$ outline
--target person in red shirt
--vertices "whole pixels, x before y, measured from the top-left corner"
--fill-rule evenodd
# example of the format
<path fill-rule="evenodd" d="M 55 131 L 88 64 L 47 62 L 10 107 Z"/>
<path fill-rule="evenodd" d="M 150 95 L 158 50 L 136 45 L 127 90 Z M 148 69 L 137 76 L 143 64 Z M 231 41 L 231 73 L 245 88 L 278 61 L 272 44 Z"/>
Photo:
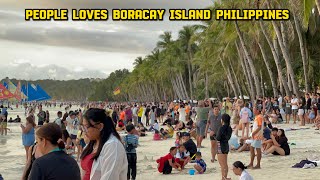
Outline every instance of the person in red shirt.
<path fill-rule="evenodd" d="M 170 150 L 170 152 L 165 156 L 155 161 L 158 163 L 158 170 L 160 173 L 167 174 L 171 174 L 173 168 L 181 170 L 181 165 L 175 161 L 174 154 L 175 156 L 177 152 L 177 148 L 175 147 L 171 147 Z"/>

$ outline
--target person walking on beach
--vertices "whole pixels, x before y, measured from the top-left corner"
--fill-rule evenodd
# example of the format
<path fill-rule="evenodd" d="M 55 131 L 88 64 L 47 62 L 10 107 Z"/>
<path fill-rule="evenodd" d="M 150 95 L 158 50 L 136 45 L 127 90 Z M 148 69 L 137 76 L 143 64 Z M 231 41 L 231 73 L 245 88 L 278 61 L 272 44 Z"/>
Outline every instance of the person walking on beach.
<path fill-rule="evenodd" d="M 292 97 L 291 102 L 292 112 L 294 123 L 295 124 L 296 124 L 298 109 L 298 97 L 297 99 L 295 94 L 293 94 Z M 289 120 L 290 122 L 290 119 Z"/>
<path fill-rule="evenodd" d="M 22 139 L 23 145 L 25 148 L 26 153 L 26 157 L 27 159 L 29 147 L 33 145 L 35 141 L 35 129 L 36 125 L 33 118 L 30 116 L 29 116 L 25 119 L 27 120 L 25 126 L 21 124 L 20 126 L 22 130 Z"/>
<path fill-rule="evenodd" d="M 123 140 L 127 155 L 128 165 L 127 179 L 130 180 L 130 176 L 132 177 L 131 180 L 135 180 L 136 178 L 137 168 L 136 163 L 137 165 L 137 158 L 136 149 L 138 145 L 138 138 L 133 134 L 135 129 L 134 125 L 131 124 L 126 126 L 126 131 L 129 133 L 123 139 Z M 131 171 L 131 176 L 130 174 Z"/>
<path fill-rule="evenodd" d="M 218 147 L 217 151 L 218 155 L 218 160 L 221 168 L 222 180 L 229 179 L 227 178 L 228 174 L 228 168 L 227 159 L 229 151 L 229 144 L 228 142 L 231 137 L 232 133 L 232 129 L 230 126 L 230 116 L 227 114 L 223 114 L 221 118 L 221 121 L 222 125 L 219 129 L 216 136 L 217 144 Z"/>
<path fill-rule="evenodd" d="M 253 109 L 254 115 L 255 113 L 255 118 L 253 126 L 252 133 L 253 142 L 251 143 L 250 150 L 250 164 L 247 166 L 254 169 L 260 169 L 261 167 L 261 165 L 260 165 L 262 153 L 261 152 L 262 143 L 263 133 L 262 122 L 263 124 L 263 116 L 261 113 L 262 109 L 262 105 L 261 104 L 257 104 Z M 257 158 L 257 165 L 253 167 L 253 163 L 256 156 Z M 257 153 L 257 155 L 255 155 L 255 149 Z"/>
<path fill-rule="evenodd" d="M 32 166 L 31 171 L 29 176 L 29 180 L 48 179 L 71 180 L 79 180 L 81 179 L 79 167 L 77 163 L 73 158 L 66 154 L 64 150 L 65 146 L 62 140 L 62 133 L 60 128 L 57 124 L 53 123 L 48 123 L 39 128 L 36 132 L 37 147 L 43 156 L 35 160 Z"/>
<path fill-rule="evenodd" d="M 213 111 L 209 111 L 209 120 L 206 127 L 205 135 L 209 134 L 208 133 L 208 129 L 210 128 L 210 135 L 211 149 L 211 153 L 212 159 L 211 157 L 211 162 L 214 163 L 217 151 L 217 141 L 216 136 L 220 127 L 222 126 L 221 121 L 221 115 L 220 110 L 218 106 L 214 106 L 213 109 Z"/>
<path fill-rule="evenodd" d="M 107 116 L 105 110 L 101 109 L 93 108 L 89 108 L 86 112 L 83 117 L 83 129 L 86 137 L 90 140 L 83 152 L 80 158 L 81 160 L 81 166 L 84 172 L 83 179 L 84 180 L 127 180 L 128 163 L 125 149 L 122 144 L 121 139 L 114 126 L 111 118 Z"/>
<path fill-rule="evenodd" d="M 39 105 L 39 113 L 37 114 L 38 120 L 38 126 L 42 126 L 44 122 L 46 119 L 46 112 L 42 110 L 42 105 Z"/>
<path fill-rule="evenodd" d="M 205 107 L 205 101 L 199 101 L 198 104 L 198 106 L 196 110 L 197 116 L 196 130 L 197 136 L 197 148 L 199 149 L 201 148 L 201 144 L 205 135 L 205 131 L 208 118 L 208 115 L 209 111 L 212 107 L 211 101 L 209 101 L 209 107 Z"/>

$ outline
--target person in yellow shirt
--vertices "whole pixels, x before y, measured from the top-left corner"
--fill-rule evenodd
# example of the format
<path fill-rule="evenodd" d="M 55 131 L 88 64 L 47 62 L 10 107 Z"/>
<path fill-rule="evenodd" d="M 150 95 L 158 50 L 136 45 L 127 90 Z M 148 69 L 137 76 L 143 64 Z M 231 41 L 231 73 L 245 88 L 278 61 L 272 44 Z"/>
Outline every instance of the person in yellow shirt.
<path fill-rule="evenodd" d="M 138 124 L 142 123 L 141 122 L 142 117 L 143 113 L 143 108 L 141 105 L 138 111 Z"/>

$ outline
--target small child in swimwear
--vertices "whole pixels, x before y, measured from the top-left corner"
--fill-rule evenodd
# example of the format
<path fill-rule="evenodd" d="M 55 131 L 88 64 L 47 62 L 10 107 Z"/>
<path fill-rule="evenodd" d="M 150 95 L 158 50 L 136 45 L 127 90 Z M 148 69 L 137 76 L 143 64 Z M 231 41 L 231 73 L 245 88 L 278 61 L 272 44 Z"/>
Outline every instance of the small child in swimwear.
<path fill-rule="evenodd" d="M 181 143 L 182 145 L 181 138 L 181 133 L 180 132 L 176 132 L 176 138 L 175 143 L 175 147 L 179 147 L 180 145 Z"/>
<path fill-rule="evenodd" d="M 197 171 L 199 174 L 203 174 L 206 170 L 206 164 L 202 158 L 201 152 L 197 152 L 196 155 L 196 165 L 195 163 L 194 167 Z"/>
<path fill-rule="evenodd" d="M 154 133 L 153 140 L 156 141 L 161 140 L 161 136 L 159 131 L 157 130 L 156 129 Z"/>

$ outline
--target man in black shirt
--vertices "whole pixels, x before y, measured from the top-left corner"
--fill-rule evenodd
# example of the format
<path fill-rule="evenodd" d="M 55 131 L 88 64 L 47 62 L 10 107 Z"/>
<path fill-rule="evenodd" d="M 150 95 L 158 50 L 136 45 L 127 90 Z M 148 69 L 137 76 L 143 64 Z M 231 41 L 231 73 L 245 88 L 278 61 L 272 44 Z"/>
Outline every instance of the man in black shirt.
<path fill-rule="evenodd" d="M 184 143 L 183 144 L 188 152 L 190 153 L 191 160 L 195 160 L 195 156 L 194 156 L 197 151 L 197 147 L 195 143 L 194 143 L 192 139 L 190 139 L 190 133 L 184 133 L 183 136 Z"/>

